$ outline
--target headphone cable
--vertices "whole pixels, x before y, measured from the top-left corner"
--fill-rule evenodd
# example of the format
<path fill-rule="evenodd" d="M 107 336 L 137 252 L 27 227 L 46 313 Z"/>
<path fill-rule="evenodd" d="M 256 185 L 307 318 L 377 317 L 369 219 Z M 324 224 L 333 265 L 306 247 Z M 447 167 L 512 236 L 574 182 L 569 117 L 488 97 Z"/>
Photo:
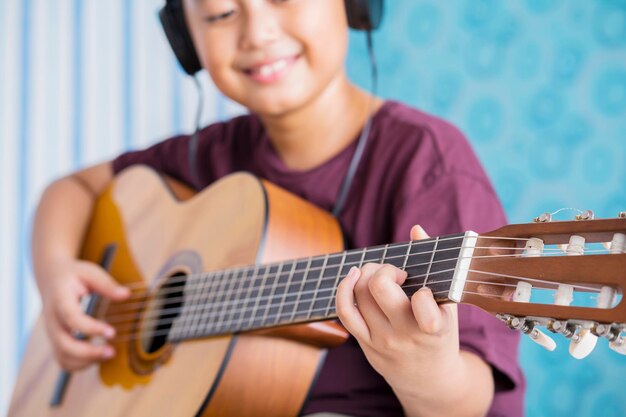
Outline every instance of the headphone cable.
<path fill-rule="evenodd" d="M 358 140 L 356 148 L 343 181 L 337 198 L 332 211 L 333 216 L 338 217 L 344 206 L 352 183 L 370 133 L 371 127 L 373 120 L 373 116 L 374 99 L 376 95 L 378 86 L 378 76 L 377 65 L 374 52 L 372 31 L 367 29 L 366 34 L 367 45 L 371 71 L 371 93 L 369 98 L 368 111 L 368 118 L 362 130 Z"/>

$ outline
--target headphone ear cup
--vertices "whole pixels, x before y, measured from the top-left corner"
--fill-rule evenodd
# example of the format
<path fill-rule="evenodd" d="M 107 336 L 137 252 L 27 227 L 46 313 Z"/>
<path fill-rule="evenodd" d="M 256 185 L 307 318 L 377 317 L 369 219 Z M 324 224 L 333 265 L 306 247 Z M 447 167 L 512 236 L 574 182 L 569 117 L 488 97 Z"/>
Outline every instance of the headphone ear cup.
<path fill-rule="evenodd" d="M 159 18 L 170 45 L 181 66 L 187 74 L 193 75 L 202 69 L 184 18 L 182 3 L 180 0 L 168 0 L 166 4 L 159 12 Z"/>
<path fill-rule="evenodd" d="M 383 0 L 345 0 L 345 7 L 349 26 L 354 29 L 361 30 L 373 30 L 379 28 L 383 14 Z"/>

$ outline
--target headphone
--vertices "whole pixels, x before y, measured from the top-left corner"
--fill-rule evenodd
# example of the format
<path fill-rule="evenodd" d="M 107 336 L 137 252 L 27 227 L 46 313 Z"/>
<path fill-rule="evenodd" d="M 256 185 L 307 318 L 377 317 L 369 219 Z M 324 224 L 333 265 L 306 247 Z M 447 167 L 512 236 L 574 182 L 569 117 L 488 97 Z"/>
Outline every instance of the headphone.
<path fill-rule="evenodd" d="M 192 75 L 201 70 L 202 68 L 195 50 L 188 30 L 186 24 L 183 11 L 182 0 L 166 0 L 166 5 L 159 11 L 159 17 L 167 38 L 180 64 L 187 74 Z M 353 29 L 371 31 L 379 27 L 383 13 L 383 0 L 344 0 L 349 26 Z"/>

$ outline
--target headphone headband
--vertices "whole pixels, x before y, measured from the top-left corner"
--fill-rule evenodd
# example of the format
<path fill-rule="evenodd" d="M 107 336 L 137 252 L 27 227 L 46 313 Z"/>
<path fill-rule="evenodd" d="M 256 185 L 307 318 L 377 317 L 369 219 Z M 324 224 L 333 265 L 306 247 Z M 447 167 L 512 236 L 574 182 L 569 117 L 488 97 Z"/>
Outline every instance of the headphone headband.
<path fill-rule="evenodd" d="M 180 64 L 187 74 L 193 75 L 202 69 L 185 21 L 183 9 L 182 0 L 166 0 L 166 4 L 159 12 L 159 17 L 167 38 Z M 381 22 L 383 13 L 383 0 L 344 0 L 349 26 L 354 29 L 370 31 L 378 28 Z"/>

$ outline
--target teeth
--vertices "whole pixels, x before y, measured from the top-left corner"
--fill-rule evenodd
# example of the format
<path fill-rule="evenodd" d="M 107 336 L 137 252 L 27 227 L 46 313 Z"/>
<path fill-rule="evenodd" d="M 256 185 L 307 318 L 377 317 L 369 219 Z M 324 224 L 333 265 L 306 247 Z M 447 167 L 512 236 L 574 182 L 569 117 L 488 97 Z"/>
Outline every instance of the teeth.
<path fill-rule="evenodd" d="M 255 71 L 261 76 L 265 77 L 269 76 L 286 68 L 288 64 L 287 59 L 281 59 L 271 64 L 262 66 Z"/>

